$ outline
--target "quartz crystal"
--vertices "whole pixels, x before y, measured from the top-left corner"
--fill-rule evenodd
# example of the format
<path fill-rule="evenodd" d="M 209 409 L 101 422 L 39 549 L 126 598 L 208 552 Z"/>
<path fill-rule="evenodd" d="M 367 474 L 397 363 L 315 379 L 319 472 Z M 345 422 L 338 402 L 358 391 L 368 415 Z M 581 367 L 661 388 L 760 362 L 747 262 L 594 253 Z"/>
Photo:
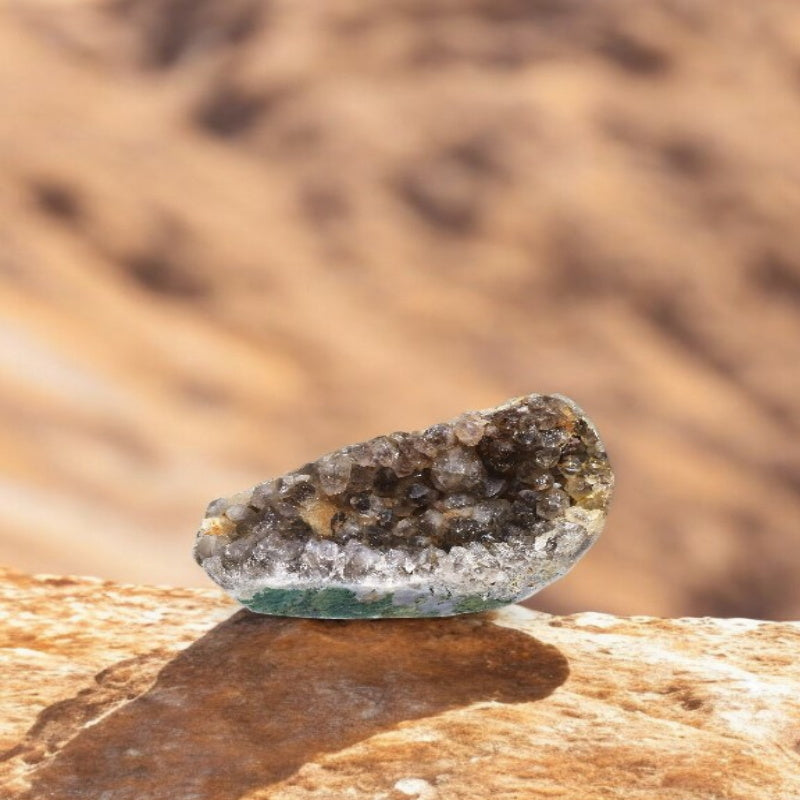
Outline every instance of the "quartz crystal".
<path fill-rule="evenodd" d="M 194 545 L 194 557 L 216 583 L 252 611 L 275 615 L 332 618 L 445 616 L 497 607 L 524 599 L 565 574 L 601 534 L 614 478 L 596 429 L 574 402 L 561 395 L 531 395 L 510 400 L 497 408 L 469 413 L 414 433 L 398 432 L 342 448 L 283 476 L 210 504 Z"/>

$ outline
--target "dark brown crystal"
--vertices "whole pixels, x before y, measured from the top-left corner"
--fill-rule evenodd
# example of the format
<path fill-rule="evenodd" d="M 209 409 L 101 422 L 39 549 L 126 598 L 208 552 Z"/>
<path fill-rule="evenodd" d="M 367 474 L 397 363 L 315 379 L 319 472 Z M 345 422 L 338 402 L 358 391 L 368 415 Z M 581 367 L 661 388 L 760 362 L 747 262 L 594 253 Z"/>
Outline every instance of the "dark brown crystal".
<path fill-rule="evenodd" d="M 256 487 L 248 505 L 230 505 L 224 512 L 234 529 L 227 532 L 231 540 L 266 533 L 280 520 L 284 534 L 330 540 L 340 546 L 355 538 L 371 548 L 416 548 L 421 541 L 447 552 L 456 545 L 475 540 L 503 541 L 510 532 L 535 531 L 537 524 L 559 517 L 573 504 L 584 503 L 594 495 L 601 506 L 606 501 L 611 485 L 602 477 L 608 472 L 605 451 L 570 403 L 558 397 L 535 395 L 487 412 L 470 412 L 450 422 L 433 425 L 420 433 L 392 433 L 334 452 L 280 479 Z M 209 516 L 220 512 L 217 500 L 209 508 Z"/>

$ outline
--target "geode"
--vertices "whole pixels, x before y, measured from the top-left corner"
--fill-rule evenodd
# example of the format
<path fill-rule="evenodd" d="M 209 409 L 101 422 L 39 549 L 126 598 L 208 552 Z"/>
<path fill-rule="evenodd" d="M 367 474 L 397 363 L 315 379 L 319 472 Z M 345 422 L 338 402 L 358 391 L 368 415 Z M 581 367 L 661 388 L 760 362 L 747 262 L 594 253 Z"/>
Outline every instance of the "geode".
<path fill-rule="evenodd" d="M 285 475 L 209 505 L 194 546 L 194 557 L 214 581 L 250 610 L 273 615 L 332 618 L 446 616 L 498 607 L 524 599 L 566 573 L 600 535 L 613 485 L 613 475 L 596 429 L 576 404 L 564 396 L 532 394 L 488 410 L 471 412 L 415 433 L 397 432 L 339 449 Z"/>

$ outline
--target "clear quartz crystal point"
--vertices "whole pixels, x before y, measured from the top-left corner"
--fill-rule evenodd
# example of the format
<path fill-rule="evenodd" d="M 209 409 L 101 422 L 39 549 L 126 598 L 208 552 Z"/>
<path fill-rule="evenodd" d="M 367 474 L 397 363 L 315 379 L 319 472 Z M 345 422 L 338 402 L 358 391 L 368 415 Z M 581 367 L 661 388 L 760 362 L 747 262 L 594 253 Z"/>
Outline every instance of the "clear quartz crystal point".
<path fill-rule="evenodd" d="M 294 471 L 226 499 L 212 501 L 195 541 L 194 558 L 226 592 L 253 611 L 284 616 L 349 618 L 445 616 L 494 608 L 524 599 L 566 573 L 600 535 L 614 484 L 606 452 L 592 423 L 575 403 L 560 395 L 533 395 L 514 399 L 490 410 L 470 412 L 415 433 L 398 432 L 340 449 Z"/>

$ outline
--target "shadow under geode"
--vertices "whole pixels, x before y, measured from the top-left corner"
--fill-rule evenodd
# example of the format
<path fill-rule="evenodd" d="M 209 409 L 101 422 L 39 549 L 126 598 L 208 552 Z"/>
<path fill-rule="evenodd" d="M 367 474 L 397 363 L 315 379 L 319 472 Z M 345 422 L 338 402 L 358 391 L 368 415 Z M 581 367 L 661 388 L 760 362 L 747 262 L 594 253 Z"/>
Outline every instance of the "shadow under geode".
<path fill-rule="evenodd" d="M 28 797 L 134 800 L 145 798 L 238 798 L 247 792 L 284 779 L 317 754 L 338 751 L 404 721 L 427 716 L 480 701 L 519 703 L 543 699 L 565 681 L 570 670 L 561 652 L 525 634 L 492 623 L 491 613 L 444 619 L 406 619 L 371 621 L 306 620 L 260 616 L 242 610 L 209 632 L 163 667 L 151 689 L 74 737 L 36 776 Z"/>

